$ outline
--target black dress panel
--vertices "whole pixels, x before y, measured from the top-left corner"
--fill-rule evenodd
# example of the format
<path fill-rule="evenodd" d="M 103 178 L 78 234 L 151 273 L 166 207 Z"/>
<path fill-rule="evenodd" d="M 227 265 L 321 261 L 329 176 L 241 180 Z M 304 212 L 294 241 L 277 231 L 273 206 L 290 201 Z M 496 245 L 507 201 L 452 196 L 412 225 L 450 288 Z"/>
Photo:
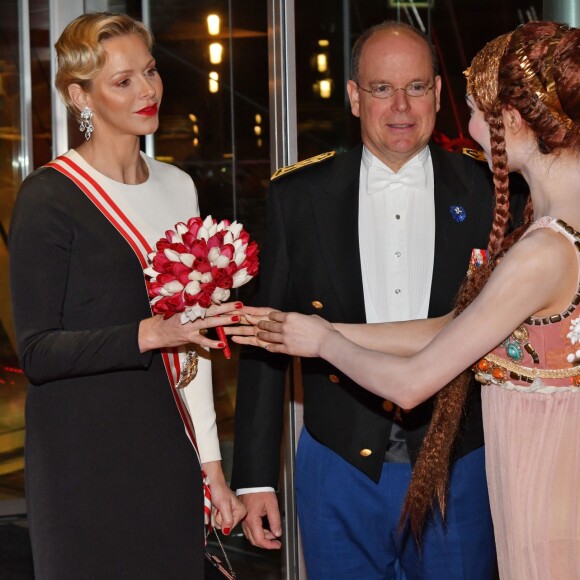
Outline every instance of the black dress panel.
<path fill-rule="evenodd" d="M 80 189 L 56 170 L 44 168 L 31 175 L 23 184 L 14 211 L 9 240 L 13 308 L 21 365 L 31 383 L 27 396 L 26 489 L 36 579 L 194 579 L 203 577 L 203 506 L 200 467 L 177 410 L 159 351 L 140 354 L 137 339 L 139 321 L 151 316 L 141 266 L 132 249 Z"/>

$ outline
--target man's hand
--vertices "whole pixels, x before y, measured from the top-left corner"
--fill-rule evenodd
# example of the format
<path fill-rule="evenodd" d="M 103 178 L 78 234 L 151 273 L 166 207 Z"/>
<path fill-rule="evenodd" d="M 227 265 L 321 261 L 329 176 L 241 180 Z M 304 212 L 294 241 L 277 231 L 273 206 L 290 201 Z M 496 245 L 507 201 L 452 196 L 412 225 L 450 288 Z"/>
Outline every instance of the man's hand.
<path fill-rule="evenodd" d="M 267 491 L 263 492 L 250 493 L 239 496 L 247 510 L 247 515 L 241 524 L 246 537 L 252 545 L 266 549 L 281 549 L 281 543 L 278 539 L 282 535 L 280 514 L 276 493 Z M 262 517 L 267 517 L 269 529 L 263 527 Z"/>

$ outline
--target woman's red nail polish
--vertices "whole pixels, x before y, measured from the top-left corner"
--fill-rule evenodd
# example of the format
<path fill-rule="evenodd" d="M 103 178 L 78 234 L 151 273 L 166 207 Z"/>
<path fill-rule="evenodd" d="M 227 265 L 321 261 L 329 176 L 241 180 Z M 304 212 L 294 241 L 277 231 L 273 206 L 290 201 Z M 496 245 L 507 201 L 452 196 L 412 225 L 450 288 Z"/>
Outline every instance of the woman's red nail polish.
<path fill-rule="evenodd" d="M 223 342 L 219 342 L 218 344 L 218 348 L 223 348 L 221 349 L 225 348 L 226 344 Z"/>
<path fill-rule="evenodd" d="M 240 317 L 241 316 L 235 315 L 231 317 L 232 322 L 238 322 L 240 321 Z"/>
<path fill-rule="evenodd" d="M 232 529 L 225 527 L 227 528 L 223 528 L 223 532 L 225 535 L 229 535 L 231 530 Z"/>
<path fill-rule="evenodd" d="M 243 308 L 243 304 L 242 302 L 238 302 L 235 304 L 235 308 L 238 309 L 239 309 Z"/>

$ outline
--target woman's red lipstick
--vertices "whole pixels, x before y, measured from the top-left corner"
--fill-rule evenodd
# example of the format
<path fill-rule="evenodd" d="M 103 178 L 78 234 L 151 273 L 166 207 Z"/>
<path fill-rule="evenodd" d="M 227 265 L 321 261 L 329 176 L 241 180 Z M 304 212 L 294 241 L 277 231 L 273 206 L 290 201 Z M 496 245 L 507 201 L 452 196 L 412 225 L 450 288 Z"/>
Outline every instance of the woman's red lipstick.
<path fill-rule="evenodd" d="M 157 114 L 158 108 L 158 104 L 154 104 L 152 105 L 144 108 L 136 112 L 138 114 L 146 116 L 152 116 L 156 114 Z"/>

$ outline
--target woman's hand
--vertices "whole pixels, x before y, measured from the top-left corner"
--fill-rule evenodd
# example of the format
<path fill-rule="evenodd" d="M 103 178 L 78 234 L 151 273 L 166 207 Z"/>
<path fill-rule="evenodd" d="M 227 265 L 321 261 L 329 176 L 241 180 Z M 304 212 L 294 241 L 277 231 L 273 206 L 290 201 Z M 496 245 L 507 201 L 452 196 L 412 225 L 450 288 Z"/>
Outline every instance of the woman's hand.
<path fill-rule="evenodd" d="M 226 535 L 229 535 L 232 529 L 241 522 L 246 515 L 247 511 L 244 505 L 236 496 L 226 484 L 220 461 L 213 461 L 202 464 L 202 468 L 208 477 L 211 491 L 212 511 L 212 523 Z"/>
<path fill-rule="evenodd" d="M 225 334 L 232 337 L 233 342 L 240 344 L 262 347 L 266 347 L 270 343 L 257 339 L 258 327 L 259 322 L 263 320 L 269 320 L 268 315 L 273 312 L 278 312 L 277 310 L 267 307 L 258 307 L 244 306 L 238 313 L 242 316 L 239 326 L 229 326 L 224 328 Z"/>
<path fill-rule="evenodd" d="M 212 305 L 207 311 L 205 318 L 199 318 L 192 322 L 181 323 L 179 313 L 165 320 L 161 314 L 141 321 L 138 338 L 140 351 L 144 352 L 155 349 L 176 347 L 187 344 L 197 344 L 203 347 L 223 349 L 226 344 L 219 340 L 212 340 L 206 337 L 207 329 L 241 322 L 240 311 L 243 306 L 241 302 L 232 302 L 219 305 Z"/>
<path fill-rule="evenodd" d="M 258 330 L 256 334 L 256 340 L 265 343 L 264 347 L 271 352 L 307 357 L 320 357 L 322 345 L 334 334 L 339 334 L 329 322 L 315 315 L 310 316 L 296 313 L 288 313 L 277 311 L 273 311 L 268 314 L 268 319 L 261 319 L 257 324 Z"/>

